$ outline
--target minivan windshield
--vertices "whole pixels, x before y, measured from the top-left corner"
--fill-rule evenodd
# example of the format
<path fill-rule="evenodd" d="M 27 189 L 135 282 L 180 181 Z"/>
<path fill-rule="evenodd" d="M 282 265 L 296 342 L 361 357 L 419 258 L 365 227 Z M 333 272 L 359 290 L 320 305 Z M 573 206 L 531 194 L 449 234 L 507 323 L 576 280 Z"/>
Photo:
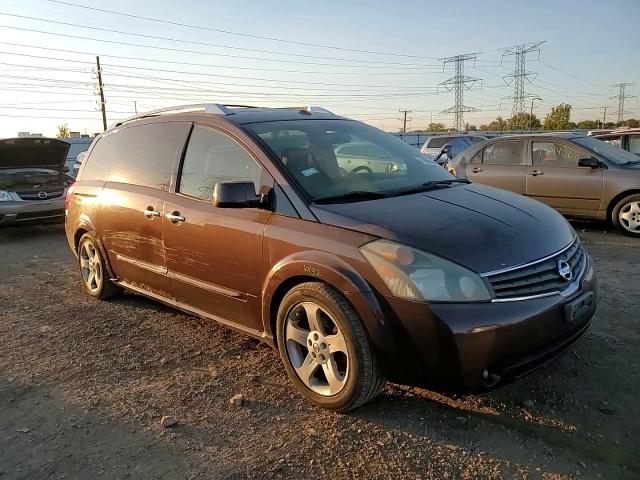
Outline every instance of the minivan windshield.
<path fill-rule="evenodd" d="M 636 155 L 601 140 L 590 137 L 579 137 L 572 140 L 603 157 L 607 160 L 619 165 L 632 164 L 636 164 L 640 163 L 640 158 Z"/>
<path fill-rule="evenodd" d="M 353 201 L 380 198 L 419 190 L 423 186 L 427 189 L 454 185 L 455 178 L 416 149 L 393 136 L 359 122 L 347 120 L 319 120 L 307 119 L 303 120 L 265 122 L 243 125 L 246 129 L 259 138 L 277 157 L 281 165 L 298 183 L 312 201 L 339 198 L 345 201 Z"/>

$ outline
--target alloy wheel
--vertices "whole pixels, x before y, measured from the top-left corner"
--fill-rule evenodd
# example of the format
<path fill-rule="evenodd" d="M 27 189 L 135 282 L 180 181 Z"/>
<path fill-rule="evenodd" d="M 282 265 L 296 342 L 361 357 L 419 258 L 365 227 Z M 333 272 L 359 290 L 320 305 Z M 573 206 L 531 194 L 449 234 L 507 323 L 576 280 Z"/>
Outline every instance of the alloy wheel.
<path fill-rule="evenodd" d="M 289 311 L 286 317 L 284 331 L 286 351 L 290 362 L 298 378 L 312 391 L 323 396 L 332 396 L 338 394 L 345 386 L 348 378 L 350 361 L 345 338 L 334 318 L 321 306 L 313 302 L 305 301 L 294 305 Z"/>
<path fill-rule="evenodd" d="M 631 201 L 625 205 L 621 208 L 618 215 L 619 221 L 623 228 L 628 231 L 634 233 L 640 233 L 640 201 Z"/>
<path fill-rule="evenodd" d="M 81 274 L 86 288 L 92 293 L 99 293 L 103 280 L 103 270 L 99 253 L 94 245 L 90 241 L 86 241 L 81 245 L 79 258 Z"/>

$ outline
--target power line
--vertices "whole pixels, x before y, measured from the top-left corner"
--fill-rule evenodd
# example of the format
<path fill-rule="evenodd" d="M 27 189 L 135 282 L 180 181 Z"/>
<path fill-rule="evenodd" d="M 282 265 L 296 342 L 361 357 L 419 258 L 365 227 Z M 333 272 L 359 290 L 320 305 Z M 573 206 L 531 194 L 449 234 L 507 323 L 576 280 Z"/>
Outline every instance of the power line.
<path fill-rule="evenodd" d="M 541 60 L 539 60 L 542 64 L 558 72 L 571 78 L 599 88 L 605 88 L 604 86 L 588 81 L 583 78 L 578 77 L 574 75 L 564 71 L 560 69 Z"/>
<path fill-rule="evenodd" d="M 187 44 L 244 51 L 277 55 L 282 55 L 313 59 L 322 60 L 329 60 L 358 63 L 370 63 L 384 65 L 393 65 L 423 67 L 424 65 L 374 60 L 365 60 L 350 58 L 320 56 L 271 50 L 259 49 L 230 45 L 218 44 L 206 42 L 139 33 L 80 24 L 31 16 L 0 12 L 0 15 L 16 18 L 38 21 L 48 23 L 109 33 L 113 33 L 141 38 L 159 40 Z"/>
<path fill-rule="evenodd" d="M 463 115 L 464 112 L 470 112 L 478 110 L 464 105 L 464 93 L 465 89 L 470 89 L 472 85 L 479 81 L 479 78 L 469 77 L 464 75 L 464 66 L 465 62 L 471 60 L 475 61 L 477 57 L 478 53 L 466 54 L 443 58 L 442 60 L 444 64 L 451 63 L 455 63 L 455 76 L 441 83 L 448 91 L 454 90 L 455 94 L 455 102 L 454 106 L 442 111 L 441 113 L 449 113 L 453 112 L 455 114 L 454 123 L 454 128 L 461 130 L 465 129 L 465 125 Z"/>
<path fill-rule="evenodd" d="M 300 61 L 284 59 L 278 59 L 258 57 L 252 57 L 220 53 L 209 52 L 198 50 L 181 49 L 172 47 L 163 47 L 151 45 L 103 39 L 92 37 L 59 33 L 36 29 L 31 29 L 6 25 L 0 25 L 0 28 L 37 33 L 76 39 L 93 41 L 111 44 L 153 49 L 164 51 L 171 51 L 175 52 L 197 54 L 210 56 L 236 58 L 246 60 L 255 60 L 272 62 L 328 66 L 347 67 L 350 65 Z M 358 65 L 359 68 L 389 68 L 388 66 L 382 65 Z M 427 66 L 417 66 L 414 68 L 424 68 Z"/>
<path fill-rule="evenodd" d="M 525 111 L 525 84 L 533 81 L 538 73 L 526 70 L 526 55 L 533 52 L 540 52 L 539 46 L 546 42 L 539 42 L 517 45 L 500 49 L 503 53 L 503 57 L 512 55 L 515 56 L 515 64 L 513 73 L 504 77 L 506 85 L 514 84 L 514 94 L 510 97 L 505 98 L 513 98 L 512 117 Z"/>
<path fill-rule="evenodd" d="M 331 45 L 290 40 L 274 37 L 243 33 L 190 24 L 143 16 L 122 12 L 104 9 L 58 0 L 49 0 L 50 2 L 80 8 L 132 18 L 153 22 L 196 29 L 262 40 L 267 40 L 277 42 L 336 50 L 370 54 L 393 56 L 399 56 L 411 58 L 436 59 L 436 57 L 432 57 L 400 53 L 396 52 L 383 52 L 350 48 Z"/>
<path fill-rule="evenodd" d="M 350 71 L 318 71 L 288 70 L 269 68 L 262 68 L 253 66 L 247 67 L 232 65 L 219 65 L 207 63 L 202 63 L 155 59 L 140 57 L 101 54 L 102 57 L 116 59 L 148 62 L 212 68 L 224 68 L 244 70 L 285 73 L 335 75 L 356 75 L 365 73 L 352 70 Z M 66 53 L 95 56 L 95 52 L 90 52 L 33 45 L 0 41 L 0 44 L 4 45 L 38 49 Z M 1 54 L 22 56 L 42 59 L 67 61 L 77 63 L 84 63 L 93 65 L 93 61 L 86 61 L 40 56 L 31 54 L 2 51 Z M 366 72 L 367 75 L 424 75 L 424 69 L 420 68 L 415 71 L 408 72 L 404 70 L 387 72 Z M 355 67 L 347 65 L 339 65 L 348 68 L 359 68 L 360 66 Z M 437 66 L 439 72 L 441 67 Z M 115 66 L 125 66 L 123 65 L 112 65 Z"/>

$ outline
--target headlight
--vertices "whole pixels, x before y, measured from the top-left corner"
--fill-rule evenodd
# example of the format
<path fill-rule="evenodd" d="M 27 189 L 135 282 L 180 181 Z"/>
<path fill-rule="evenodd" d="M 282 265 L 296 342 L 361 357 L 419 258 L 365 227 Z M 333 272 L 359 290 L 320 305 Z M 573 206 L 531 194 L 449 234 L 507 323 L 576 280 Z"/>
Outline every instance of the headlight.
<path fill-rule="evenodd" d="M 12 199 L 9 193 L 9 192 L 1 190 L 0 191 L 0 202 L 3 201 L 12 201 Z"/>
<path fill-rule="evenodd" d="M 467 302 L 480 301 L 486 301 L 491 299 L 490 293 L 479 275 L 461 266 L 437 256 L 386 240 L 377 240 L 361 247 L 360 251 L 380 276 L 394 296 L 410 300 L 421 301 Z"/>

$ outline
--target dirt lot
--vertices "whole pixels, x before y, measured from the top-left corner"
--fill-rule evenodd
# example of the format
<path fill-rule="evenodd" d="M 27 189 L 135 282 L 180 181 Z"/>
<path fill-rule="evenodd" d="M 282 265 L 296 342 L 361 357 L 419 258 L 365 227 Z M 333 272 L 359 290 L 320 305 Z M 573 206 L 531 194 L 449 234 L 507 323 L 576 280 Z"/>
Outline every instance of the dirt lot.
<path fill-rule="evenodd" d="M 0 240 L 0 478 L 403 478 L 640 478 L 640 418 L 637 407 L 640 396 L 640 243 L 597 225 L 575 225 L 595 260 L 603 293 L 600 309 L 589 333 L 566 355 L 521 381 L 488 394 L 451 398 L 424 390 L 387 386 L 383 395 L 366 407 L 345 416 L 314 409 L 292 390 L 275 353 L 266 346 L 207 321 L 185 315 L 133 294 L 108 302 L 95 302 L 83 296 L 72 255 L 65 244 L 62 226 L 1 230 Z M 162 415 L 174 416 L 178 424 L 170 429 L 159 426 Z M 239 392 L 247 399 L 240 407 L 228 400 Z"/>

